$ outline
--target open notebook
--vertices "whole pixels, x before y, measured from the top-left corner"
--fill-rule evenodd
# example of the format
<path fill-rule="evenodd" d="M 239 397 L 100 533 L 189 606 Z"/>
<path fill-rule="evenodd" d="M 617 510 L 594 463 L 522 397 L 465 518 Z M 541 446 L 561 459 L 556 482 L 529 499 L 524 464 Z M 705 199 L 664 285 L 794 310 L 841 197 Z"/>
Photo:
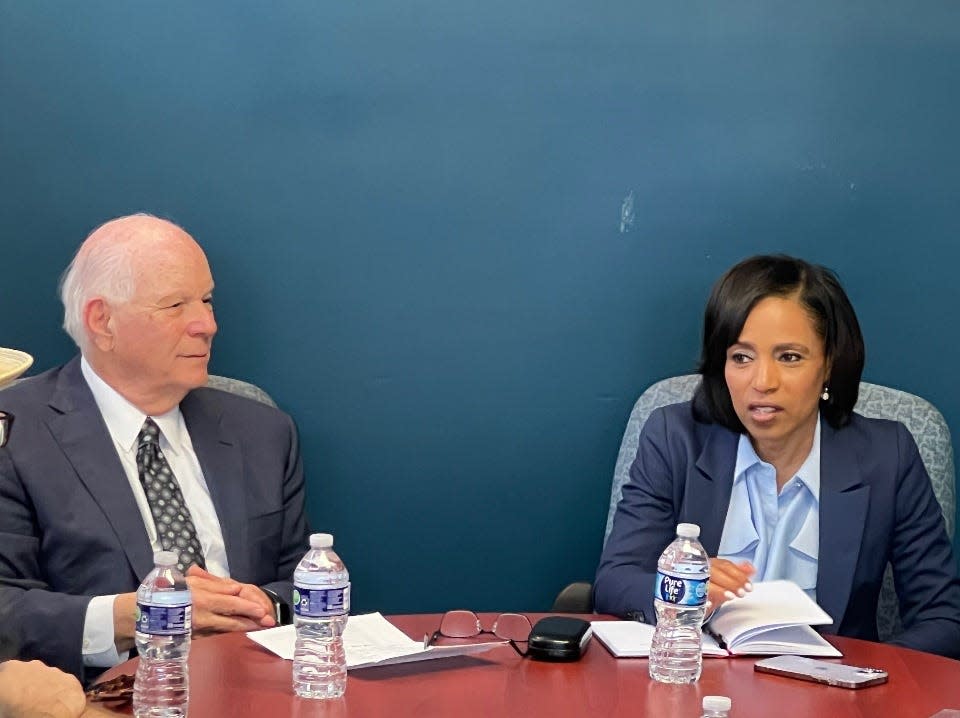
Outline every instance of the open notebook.
<path fill-rule="evenodd" d="M 703 635 L 703 655 L 721 657 L 746 654 L 771 655 L 789 654 L 811 656 L 838 657 L 843 655 L 809 626 L 830 624 L 833 620 L 794 583 L 788 581 L 756 582 L 753 591 L 743 598 L 727 602 L 717 611 L 705 627 Z M 630 621 L 596 621 L 592 623 L 596 637 L 617 657 L 648 657 L 654 626 Z"/>

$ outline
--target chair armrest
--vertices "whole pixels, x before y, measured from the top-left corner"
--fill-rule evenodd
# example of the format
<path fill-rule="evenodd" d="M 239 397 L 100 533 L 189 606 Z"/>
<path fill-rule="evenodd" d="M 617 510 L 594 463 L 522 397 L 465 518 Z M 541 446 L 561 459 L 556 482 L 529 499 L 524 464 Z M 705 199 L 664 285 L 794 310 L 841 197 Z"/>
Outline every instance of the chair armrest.
<path fill-rule="evenodd" d="M 592 600 L 592 584 L 588 582 L 576 582 L 568 585 L 560 592 L 554 602 L 551 610 L 555 612 L 572 613 L 592 613 L 593 609 Z"/>

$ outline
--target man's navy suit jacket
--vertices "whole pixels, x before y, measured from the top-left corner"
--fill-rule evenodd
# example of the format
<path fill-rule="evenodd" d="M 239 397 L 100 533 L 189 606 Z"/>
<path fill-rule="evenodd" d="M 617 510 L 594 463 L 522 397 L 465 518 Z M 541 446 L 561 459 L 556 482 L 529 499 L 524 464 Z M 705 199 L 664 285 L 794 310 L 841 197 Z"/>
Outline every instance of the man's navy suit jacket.
<path fill-rule="evenodd" d="M 821 422 L 821 473 L 817 601 L 834 620 L 832 625 L 819 627 L 823 632 L 877 641 L 876 611 L 885 565 L 892 564 L 904 631 L 892 641 L 908 647 L 960 658 L 960 580 L 940 508 L 912 436 L 901 423 L 854 416 L 849 424 L 838 430 Z M 624 616 L 635 613 L 651 624 L 655 619 L 652 600 L 657 561 L 664 548 L 673 540 L 678 522 L 697 523 L 701 528 L 700 540 L 711 557 L 717 555 L 731 493 L 739 435 L 717 424 L 700 422 L 694 417 L 691 401 L 654 410 L 642 430 L 638 450 L 595 578 L 594 597 L 596 611 Z"/>
<path fill-rule="evenodd" d="M 66 365 L 20 382 L 0 393 L 0 408 L 16 417 L 7 446 L 0 450 L 0 646 L 25 659 L 37 658 L 80 676 L 83 672 L 81 641 L 87 604 L 93 596 L 133 592 L 153 566 L 151 545 L 134 494 L 77 358 Z M 308 531 L 304 513 L 304 483 L 297 431 L 289 416 L 272 407 L 222 391 L 202 388 L 190 392 L 179 405 L 220 522 L 232 579 L 269 588 L 289 602 L 293 570 L 307 548 Z"/>

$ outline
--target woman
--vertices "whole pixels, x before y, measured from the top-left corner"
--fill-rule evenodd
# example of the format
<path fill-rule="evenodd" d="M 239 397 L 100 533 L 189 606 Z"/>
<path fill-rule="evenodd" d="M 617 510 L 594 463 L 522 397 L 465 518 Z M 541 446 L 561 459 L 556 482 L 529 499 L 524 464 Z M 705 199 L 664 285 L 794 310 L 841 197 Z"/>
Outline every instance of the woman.
<path fill-rule="evenodd" d="M 801 586 L 835 621 L 823 631 L 875 641 L 877 600 L 886 563 L 892 563 L 904 630 L 893 643 L 952 657 L 960 657 L 960 581 L 940 508 L 912 437 L 901 423 L 865 418 L 854 413 L 864 358 L 863 340 L 853 308 L 834 274 L 824 268 L 785 256 L 757 256 L 735 265 L 716 284 L 706 307 L 700 372 L 703 378 L 693 400 L 653 411 L 642 431 L 638 450 L 596 576 L 594 596 L 597 611 L 653 621 L 652 592 L 657 561 L 680 521 L 700 524 L 702 543 L 712 557 L 709 599 L 713 607 L 746 594 L 756 580 L 790 579 Z"/>

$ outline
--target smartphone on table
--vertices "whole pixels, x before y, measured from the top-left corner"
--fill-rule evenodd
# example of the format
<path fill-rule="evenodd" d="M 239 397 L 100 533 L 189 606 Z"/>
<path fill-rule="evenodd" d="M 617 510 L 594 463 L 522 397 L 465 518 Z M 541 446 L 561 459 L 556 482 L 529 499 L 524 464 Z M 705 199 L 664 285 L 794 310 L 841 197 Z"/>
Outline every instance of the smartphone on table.
<path fill-rule="evenodd" d="M 851 689 L 858 689 L 886 683 L 888 679 L 888 673 L 882 669 L 847 665 L 799 656 L 785 655 L 761 660 L 754 665 L 755 671 L 767 673 Z"/>

